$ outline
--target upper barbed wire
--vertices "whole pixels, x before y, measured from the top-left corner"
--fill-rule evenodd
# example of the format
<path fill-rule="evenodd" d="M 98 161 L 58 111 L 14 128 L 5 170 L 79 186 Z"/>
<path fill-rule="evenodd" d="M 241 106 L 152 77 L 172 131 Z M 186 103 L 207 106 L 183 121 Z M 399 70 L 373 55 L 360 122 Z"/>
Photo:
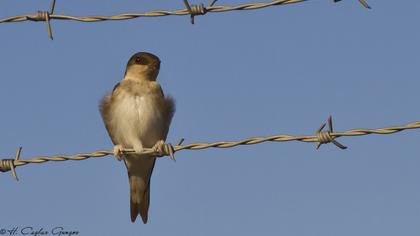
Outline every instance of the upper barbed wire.
<path fill-rule="evenodd" d="M 276 0 L 269 2 L 264 2 L 248 3 L 235 6 L 230 6 L 214 5 L 218 0 L 213 0 L 207 7 L 202 4 L 189 4 L 188 0 L 183 0 L 186 8 L 178 10 L 158 10 L 141 13 L 130 13 L 108 16 L 71 16 L 54 14 L 55 4 L 56 0 L 52 0 L 49 11 L 39 11 L 35 14 L 14 16 L 0 19 L 0 23 L 6 23 L 28 21 L 46 21 L 48 32 L 50 38 L 53 39 L 50 21 L 53 20 L 68 20 L 84 22 L 93 22 L 113 20 L 127 20 L 142 17 L 157 17 L 174 15 L 176 16 L 191 15 L 191 23 L 194 24 L 194 16 L 201 15 L 208 13 L 216 13 L 243 10 L 252 10 L 275 6 L 297 3 L 308 1 L 309 0 Z M 358 0 L 366 9 L 371 7 L 363 0 Z M 335 3 L 342 0 L 334 0 Z"/>

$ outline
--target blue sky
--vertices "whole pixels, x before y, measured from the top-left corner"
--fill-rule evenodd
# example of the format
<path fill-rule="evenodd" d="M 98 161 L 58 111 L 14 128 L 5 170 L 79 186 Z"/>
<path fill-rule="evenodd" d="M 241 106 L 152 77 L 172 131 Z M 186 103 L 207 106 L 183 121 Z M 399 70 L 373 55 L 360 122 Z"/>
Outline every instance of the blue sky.
<path fill-rule="evenodd" d="M 128 58 L 137 51 L 148 51 L 160 56 L 162 63 L 159 80 L 165 92 L 176 97 L 177 109 L 168 138 L 169 143 L 185 138 L 185 143 L 236 140 L 248 137 L 279 134 L 310 135 L 332 114 L 336 131 L 358 128 L 376 128 L 404 124 L 419 120 L 420 33 L 418 29 L 420 2 L 412 0 L 401 2 L 369 0 L 372 10 L 366 10 L 355 0 L 344 0 L 338 4 L 328 1 L 313 1 L 246 12 L 212 13 L 196 17 L 196 24 L 191 26 L 188 16 L 176 17 L 143 18 L 126 21 L 91 23 L 52 21 L 54 41 L 48 39 L 45 23 L 35 22 L 0 24 L 0 74 L 1 78 L 0 95 L 1 118 L 0 127 L 0 157 L 7 158 L 13 156 L 18 146 L 23 146 L 22 158 L 44 155 L 73 154 L 113 148 L 98 112 L 98 100 L 122 78 Z M 125 166 L 111 157 L 75 162 L 68 161 L 18 167 L 19 183 L 15 182 L 8 173 L 0 175 L 2 207 L 0 214 L 0 229 L 29 226 L 47 229 L 57 226 L 79 231 L 81 235 L 279 235 L 419 235 L 420 205 L 419 141 L 420 131 L 412 130 L 392 135 L 340 138 L 340 142 L 350 147 L 343 151 L 332 145 L 324 145 L 317 151 L 312 143 L 270 143 L 226 149 L 178 152 L 176 164 L 168 159 L 158 159 L 152 178 L 149 224 L 131 223 L 129 216 L 129 189 Z M 163 9 L 172 10 L 184 8 L 182 1 L 57 1 L 55 14 L 74 15 L 107 15 Z M 0 2 L 0 17 L 32 13 L 49 7 L 49 1 L 7 1 Z M 235 5 L 245 1 L 218 1 L 222 5 Z"/>

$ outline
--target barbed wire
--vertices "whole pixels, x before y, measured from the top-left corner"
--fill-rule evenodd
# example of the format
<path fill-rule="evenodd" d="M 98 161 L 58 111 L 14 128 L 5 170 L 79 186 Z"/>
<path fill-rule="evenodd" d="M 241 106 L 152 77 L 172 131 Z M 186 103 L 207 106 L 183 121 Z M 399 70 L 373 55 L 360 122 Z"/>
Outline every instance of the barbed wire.
<path fill-rule="evenodd" d="M 52 30 L 50 22 L 52 20 L 68 20 L 84 22 L 93 22 L 113 20 L 127 20 L 142 17 L 159 17 L 173 15 L 177 16 L 190 15 L 192 24 L 194 24 L 194 17 L 198 15 L 204 15 L 207 13 L 216 13 L 232 11 L 247 10 L 252 10 L 275 6 L 304 2 L 309 0 L 274 0 L 270 2 L 260 2 L 243 4 L 235 6 L 230 6 L 214 5 L 218 0 L 214 0 L 206 7 L 202 4 L 189 4 L 188 0 L 184 0 L 185 9 L 175 10 L 174 11 L 162 10 L 151 11 L 142 13 L 130 13 L 108 16 L 71 16 L 54 14 L 55 4 L 56 0 L 51 0 L 50 11 L 39 11 L 35 14 L 23 15 L 14 16 L 0 19 L 0 23 L 4 23 L 28 21 L 45 21 L 50 39 L 53 39 Z M 370 8 L 370 7 L 365 0 L 357 0 L 366 8 Z M 338 2 L 342 0 L 334 0 L 334 2 Z"/>
<path fill-rule="evenodd" d="M 332 122 L 332 117 L 329 116 L 327 123 L 322 124 L 321 127 L 317 130 L 315 135 L 300 136 L 284 135 L 278 135 L 266 137 L 255 137 L 244 139 L 237 141 L 222 141 L 210 143 L 195 143 L 184 145 L 182 144 L 184 140 L 182 139 L 174 146 L 165 143 L 163 153 L 156 153 L 152 148 L 147 148 L 140 154 L 150 154 L 159 157 L 169 156 L 170 160 L 175 160 L 174 153 L 183 150 L 199 150 L 211 148 L 230 148 L 242 145 L 252 145 L 267 142 L 287 142 L 291 141 L 310 142 L 317 142 L 316 150 L 323 144 L 332 143 L 341 149 L 346 149 L 347 147 L 335 140 L 340 137 L 357 136 L 361 136 L 373 134 L 391 134 L 410 129 L 420 129 L 420 121 L 413 122 L 405 125 L 374 129 L 355 129 L 342 132 L 334 132 Z M 19 147 L 16 153 L 15 159 L 6 159 L 0 160 L 0 171 L 5 172 L 12 171 L 12 175 L 17 181 L 16 167 L 31 164 L 36 164 L 52 161 L 65 161 L 72 160 L 77 161 L 108 156 L 109 155 L 113 155 L 113 150 L 100 150 L 90 153 L 86 153 L 70 155 L 41 156 L 26 160 L 20 160 L 20 158 L 22 147 Z M 125 149 L 122 153 L 135 153 L 134 149 Z M 328 124 L 328 131 L 323 131 L 324 127 Z"/>

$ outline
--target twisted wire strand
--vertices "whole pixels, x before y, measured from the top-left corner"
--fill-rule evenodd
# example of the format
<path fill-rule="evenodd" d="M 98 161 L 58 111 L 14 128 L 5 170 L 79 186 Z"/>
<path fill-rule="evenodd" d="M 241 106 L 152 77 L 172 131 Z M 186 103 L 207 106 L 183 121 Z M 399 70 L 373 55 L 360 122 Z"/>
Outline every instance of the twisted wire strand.
<path fill-rule="evenodd" d="M 50 19 L 65 20 L 69 20 L 85 22 L 93 22 L 111 20 L 125 20 L 132 19 L 140 17 L 156 17 L 173 15 L 178 16 L 186 15 L 190 15 L 190 10 L 186 8 L 184 9 L 171 11 L 165 10 L 161 10 L 151 11 L 143 13 L 129 13 L 110 16 L 70 16 L 64 15 L 48 14 Z M 224 12 L 238 10 L 251 10 L 269 7 L 279 5 L 283 5 L 287 4 L 303 2 L 309 0 L 276 0 L 269 2 L 249 3 L 236 6 L 210 6 L 206 7 L 206 12 Z M 39 16 L 33 15 L 19 15 L 0 19 L 0 23 L 13 22 L 18 22 L 32 20 L 35 18 L 41 20 Z"/>
<path fill-rule="evenodd" d="M 171 11 L 165 10 L 160 10 L 152 11 L 141 13 L 128 13 L 110 16 L 72 16 L 53 14 L 55 1 L 54 1 L 51 7 L 50 12 L 41 11 L 34 15 L 21 15 L 4 18 L 0 19 L 0 23 L 14 22 L 29 21 L 44 21 L 48 18 L 50 19 L 65 20 L 69 20 L 85 22 L 94 22 L 112 20 L 125 20 L 132 19 L 140 17 L 155 17 L 168 16 L 172 15 L 176 16 L 191 15 L 191 9 L 186 8 L 178 10 Z M 248 3 L 235 6 L 211 5 L 204 8 L 201 14 L 208 13 L 216 13 L 232 11 L 245 10 L 252 10 L 282 5 L 304 2 L 309 0 L 275 0 L 270 2 L 264 2 Z M 201 8 L 201 5 L 191 5 L 195 8 Z M 44 16 L 40 18 L 40 14 Z"/>
<path fill-rule="evenodd" d="M 188 0 L 184 0 L 185 9 L 171 11 L 165 10 L 150 11 L 143 13 L 129 13 L 110 16 L 71 16 L 54 14 L 55 4 L 56 0 L 51 0 L 50 11 L 39 11 L 35 14 L 29 15 L 19 15 L 0 19 L 0 23 L 4 23 L 28 21 L 44 21 L 46 22 L 49 38 L 53 40 L 52 29 L 50 20 L 56 19 L 57 20 L 68 20 L 84 22 L 94 22 L 112 20 L 127 20 L 142 17 L 157 17 L 173 15 L 177 16 L 190 15 L 191 23 L 194 24 L 194 16 L 203 15 L 209 12 L 218 13 L 223 12 L 243 10 L 252 10 L 275 6 L 304 2 L 309 0 L 274 0 L 270 2 L 260 2 L 243 4 L 235 6 L 221 6 L 223 5 L 216 6 L 214 5 L 218 0 L 213 0 L 211 4 L 207 7 L 202 4 L 196 4 L 190 5 Z M 363 0 L 358 1 L 366 8 L 370 9 L 370 6 Z M 334 0 L 334 2 L 338 2 L 342 0 Z"/>
<path fill-rule="evenodd" d="M 156 153 L 153 149 L 147 148 L 144 150 L 143 154 L 150 154 L 158 157 L 169 156 L 173 159 L 173 153 L 184 150 L 199 150 L 211 148 L 231 148 L 242 145 L 252 145 L 267 142 L 288 142 L 292 141 L 307 142 L 317 142 L 318 144 L 317 148 L 322 144 L 332 142 L 340 148 L 345 149 L 346 147 L 335 140 L 340 137 L 357 136 L 361 136 L 373 134 L 391 134 L 410 129 L 420 129 L 420 121 L 413 122 L 405 125 L 374 129 L 355 129 L 342 132 L 332 132 L 332 121 L 330 116 L 329 118 L 329 130 L 325 132 L 322 131 L 324 124 L 318 130 L 316 135 L 297 136 L 289 135 L 277 135 L 266 137 L 256 137 L 248 138 L 237 141 L 222 141 L 210 143 L 194 143 L 185 145 L 181 145 L 182 141 L 178 143 L 178 145 L 173 146 L 169 144 L 166 144 L 165 152 L 161 154 Z M 113 150 L 100 150 L 90 153 L 85 153 L 73 155 L 65 155 L 45 156 L 33 157 L 32 159 L 24 160 L 19 159 L 21 147 L 17 153 L 15 159 L 5 159 L 0 161 L 0 171 L 5 172 L 12 169 L 14 177 L 17 179 L 14 169 L 15 167 L 29 164 L 42 163 L 50 161 L 85 160 L 89 158 L 98 158 L 113 155 Z M 135 151 L 131 149 L 125 149 L 123 153 L 134 153 Z"/>
<path fill-rule="evenodd" d="M 174 146 L 174 150 L 177 151 L 188 149 L 189 150 L 198 150 L 210 148 L 228 148 L 235 147 L 241 145 L 248 145 L 257 144 L 265 142 L 288 142 L 292 141 L 309 142 L 318 142 L 320 141 L 317 135 L 303 136 L 281 135 L 274 135 L 276 136 L 264 137 L 259 137 L 249 138 L 238 141 L 226 141 L 210 143 L 198 143 L 190 144 L 182 146 Z M 334 139 L 345 136 L 362 136 L 372 134 L 391 134 L 410 129 L 420 129 L 420 120 L 406 125 L 386 128 L 374 129 L 358 129 L 350 130 L 343 132 L 333 133 L 329 133 L 333 140 Z"/>

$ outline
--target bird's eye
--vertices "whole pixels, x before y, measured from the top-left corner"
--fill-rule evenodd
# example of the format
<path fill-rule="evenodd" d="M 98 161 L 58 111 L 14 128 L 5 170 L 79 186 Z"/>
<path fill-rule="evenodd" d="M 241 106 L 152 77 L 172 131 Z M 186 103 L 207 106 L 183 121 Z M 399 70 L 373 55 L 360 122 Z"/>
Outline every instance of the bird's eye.
<path fill-rule="evenodd" d="M 140 57 L 136 57 L 135 61 L 137 65 L 138 64 L 141 64 L 142 60 Z"/>

